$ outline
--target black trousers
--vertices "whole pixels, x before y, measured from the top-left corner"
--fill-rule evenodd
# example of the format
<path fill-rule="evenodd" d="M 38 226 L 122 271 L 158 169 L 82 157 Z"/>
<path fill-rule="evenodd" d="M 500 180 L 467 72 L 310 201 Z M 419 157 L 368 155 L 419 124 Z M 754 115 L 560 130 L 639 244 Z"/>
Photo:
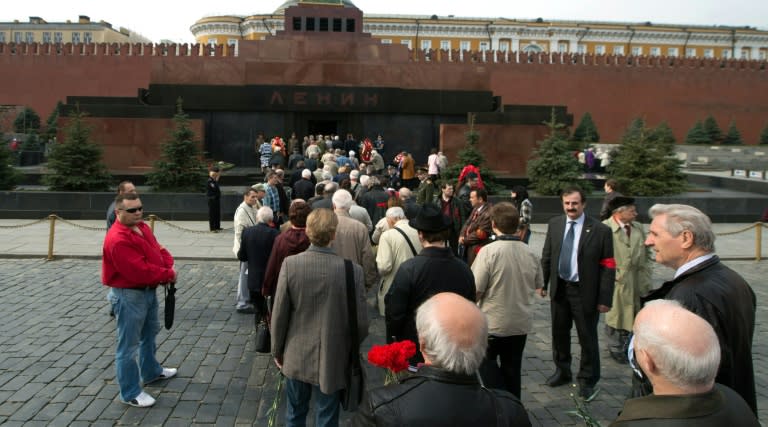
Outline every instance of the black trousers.
<path fill-rule="evenodd" d="M 514 335 L 505 337 L 489 336 L 486 356 L 480 368 L 480 374 L 486 387 L 506 390 L 521 399 L 521 366 L 527 335 Z"/>
<path fill-rule="evenodd" d="M 209 218 L 209 229 L 212 231 L 217 230 L 221 228 L 220 223 L 221 212 L 220 203 L 220 198 L 208 198 Z"/>
<path fill-rule="evenodd" d="M 579 285 L 565 284 L 562 280 L 558 285 L 558 293 L 551 303 L 552 331 L 553 360 L 557 368 L 568 374 L 571 372 L 571 329 L 575 323 L 581 350 L 580 368 L 577 377 L 580 384 L 593 386 L 600 380 L 600 366 L 597 327 L 599 314 L 596 307 L 583 307 Z"/>

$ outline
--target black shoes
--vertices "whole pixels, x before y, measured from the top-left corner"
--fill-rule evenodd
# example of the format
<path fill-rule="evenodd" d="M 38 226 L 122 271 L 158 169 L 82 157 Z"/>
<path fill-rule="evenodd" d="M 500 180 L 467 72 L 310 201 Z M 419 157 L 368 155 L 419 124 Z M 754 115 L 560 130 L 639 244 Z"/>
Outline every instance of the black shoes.
<path fill-rule="evenodd" d="M 581 398 L 588 402 L 592 401 L 600 392 L 600 388 L 582 383 L 580 383 L 579 391 L 578 393 Z"/>
<path fill-rule="evenodd" d="M 566 373 L 559 369 L 557 369 L 554 374 L 547 379 L 546 384 L 551 387 L 555 387 L 571 383 L 572 376 L 569 374 L 571 373 Z"/>

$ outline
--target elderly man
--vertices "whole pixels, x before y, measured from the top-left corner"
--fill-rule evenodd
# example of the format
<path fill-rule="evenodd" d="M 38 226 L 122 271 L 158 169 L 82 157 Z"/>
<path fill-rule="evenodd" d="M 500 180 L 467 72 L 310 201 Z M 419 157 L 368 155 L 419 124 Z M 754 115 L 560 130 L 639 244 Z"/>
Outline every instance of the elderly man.
<path fill-rule="evenodd" d="M 685 307 L 704 318 L 713 326 L 721 347 L 721 358 L 720 367 L 715 381 L 732 388 L 743 397 L 756 415 L 757 411 L 752 353 L 752 342 L 755 325 L 756 298 L 752 289 L 740 275 L 721 263 L 714 251 L 715 236 L 711 228 L 711 221 L 704 213 L 691 206 L 675 204 L 668 205 L 658 204 L 651 207 L 649 214 L 653 219 L 645 243 L 653 249 L 657 262 L 676 270 L 675 277 L 647 296 L 646 301 L 661 298 L 677 300 Z"/>
<path fill-rule="evenodd" d="M 246 227 L 251 227 L 257 224 L 255 207 L 258 201 L 256 189 L 250 188 L 243 194 L 243 201 L 238 207 L 235 212 L 234 219 L 234 238 L 233 253 L 237 258 L 241 245 L 241 238 L 243 231 Z M 239 268 L 239 274 L 237 287 L 236 304 L 236 312 L 243 314 L 250 314 L 254 313 L 254 308 L 250 301 L 250 293 L 248 287 L 248 264 L 241 260 Z"/>
<path fill-rule="evenodd" d="M 481 374 L 487 386 L 505 389 L 519 398 L 521 397 L 521 367 L 523 354 L 528 334 L 532 328 L 533 313 L 531 308 L 534 291 L 543 287 L 543 275 L 539 256 L 533 253 L 530 247 L 523 243 L 517 233 L 519 222 L 519 212 L 510 202 L 502 202 L 492 207 L 490 215 L 492 228 L 498 239 L 485 247 L 479 253 L 472 266 L 476 284 L 478 306 L 487 317 L 489 323 L 488 350 Z"/>
<path fill-rule="evenodd" d="M 273 220 L 274 214 L 269 207 L 264 206 L 257 211 L 256 216 L 257 224 L 244 229 L 242 236 L 242 243 L 237 254 L 239 261 L 246 263 L 247 291 L 247 301 L 251 307 L 250 313 L 255 313 L 257 322 L 266 314 L 265 300 L 261 292 L 268 260 L 275 240 L 279 233 L 274 227 Z M 246 311 L 237 310 L 242 314 Z"/>
<path fill-rule="evenodd" d="M 644 246 L 645 234 L 643 226 L 635 221 L 637 213 L 633 198 L 621 196 L 616 196 L 609 202 L 608 207 L 611 217 L 602 222 L 611 229 L 613 240 L 614 256 L 616 263 L 616 271 L 615 284 L 611 310 L 605 314 L 605 321 L 608 332 L 616 337 L 615 343 L 609 347 L 609 352 L 612 358 L 618 362 L 624 364 L 628 363 L 627 356 L 628 338 L 634 322 L 634 317 L 641 307 L 640 297 L 648 293 L 651 283 L 651 272 L 649 250 Z"/>
<path fill-rule="evenodd" d="M 315 188 L 315 184 L 311 181 L 312 175 L 309 169 L 304 169 L 301 173 L 301 179 L 297 180 L 293 185 L 292 198 L 295 199 L 299 199 L 308 200 L 314 196 Z"/>
<path fill-rule="evenodd" d="M 385 297 L 385 317 L 387 342 L 409 339 L 418 345 L 417 333 L 415 324 L 416 310 L 429 296 L 441 292 L 454 292 L 473 302 L 476 297 L 475 281 L 472 272 L 466 264 L 454 256 L 445 243 L 449 234 L 449 221 L 435 205 L 427 205 L 419 213 L 417 217 L 409 222 L 410 226 L 418 231 L 419 240 L 423 248 L 418 255 L 404 262 L 397 271 L 391 286 Z M 414 365 L 423 360 L 419 351 L 410 361 Z"/>
<path fill-rule="evenodd" d="M 638 313 L 634 324 L 633 355 L 632 365 L 635 370 L 649 379 L 654 389 L 653 395 L 627 400 L 620 415 L 610 426 L 617 427 L 664 426 L 719 427 L 724 426 L 757 427 L 761 425 L 744 400 L 729 387 L 715 383 L 721 352 L 717 336 L 711 325 L 705 320 L 684 308 L 679 302 L 671 300 L 659 300 L 650 303 Z"/>
<path fill-rule="evenodd" d="M 366 289 L 370 289 L 377 284 L 379 278 L 367 228 L 359 221 L 350 216 L 349 211 L 353 203 L 351 194 L 346 190 L 337 190 L 332 197 L 333 210 L 339 218 L 335 238 L 331 244 L 331 248 L 342 258 L 349 259 L 361 265 L 365 273 L 365 283 Z"/>
<path fill-rule="evenodd" d="M 398 192 L 399 197 L 402 203 L 403 208 L 407 218 L 410 219 L 414 219 L 417 215 L 421 207 L 416 203 L 415 199 L 411 190 L 406 187 L 401 187 Z"/>
<path fill-rule="evenodd" d="M 597 328 L 600 313 L 608 312 L 612 303 L 615 274 L 615 262 L 613 258 L 613 244 L 610 229 L 595 219 L 585 215 L 586 200 L 584 192 L 578 187 L 569 187 L 562 190 L 561 199 L 565 215 L 550 219 L 542 253 L 542 264 L 544 279 L 544 288 L 538 291 L 541 296 L 545 296 L 547 287 L 551 285 L 551 308 L 553 359 L 556 369 L 555 373 L 547 379 L 547 385 L 554 387 L 571 383 L 571 331 L 575 323 L 581 350 L 580 367 L 578 375 L 579 395 L 588 401 L 596 395 L 595 387 L 600 378 L 600 364 Z"/>
<path fill-rule="evenodd" d="M 304 252 L 285 258 L 279 275 L 271 324 L 272 352 L 276 363 L 286 378 L 286 425 L 305 425 L 312 393 L 316 394 L 316 426 L 338 426 L 340 393 L 345 386 L 346 373 L 349 368 L 349 356 L 352 345 L 362 342 L 368 333 L 368 321 L 362 268 L 357 264 L 352 262 L 352 278 L 355 290 L 358 330 L 350 332 L 347 303 L 347 279 L 345 271 L 345 260 L 334 252 L 329 246 L 336 234 L 339 217 L 329 210 L 319 209 L 311 212 L 307 218 L 306 233 L 312 245 Z M 357 337 L 358 343 L 351 342 L 352 334 Z"/>
<path fill-rule="evenodd" d="M 256 191 L 256 200 L 253 206 L 254 211 L 256 211 L 263 206 L 263 201 L 266 196 L 266 184 L 262 183 L 258 183 L 251 186 L 252 189 Z"/>
<path fill-rule="evenodd" d="M 381 279 L 381 285 L 377 294 L 379 313 L 384 317 L 385 309 L 384 299 L 401 264 L 417 255 L 422 249 L 417 230 L 410 226 L 404 212 L 400 206 L 387 209 L 385 217 L 390 228 L 381 235 L 376 255 L 376 262 Z"/>
<path fill-rule="evenodd" d="M 528 416 L 520 400 L 506 391 L 486 389 L 479 384 L 476 374 L 485 354 L 488 328 L 485 317 L 475 305 L 455 293 L 446 293 L 435 294 L 420 306 L 416 315 L 418 338 L 424 357 L 424 363 L 414 375 L 404 379 L 400 383 L 371 390 L 351 424 L 355 426 L 414 426 L 418 425 L 449 426 L 531 426 Z"/>
<path fill-rule="evenodd" d="M 137 194 L 117 195 L 116 202 L 117 222 L 110 228 L 104 240 L 102 263 L 102 283 L 109 288 L 108 299 L 116 316 L 117 340 L 115 360 L 116 374 L 122 402 L 135 407 L 148 407 L 154 405 L 155 399 L 142 390 L 141 382 L 148 383 L 173 377 L 178 373 L 176 369 L 162 367 L 156 358 L 156 336 L 160 329 L 156 291 L 158 286 L 176 282 L 177 277 L 173 258 L 169 252 L 157 242 L 149 226 L 142 221 L 143 206 Z"/>

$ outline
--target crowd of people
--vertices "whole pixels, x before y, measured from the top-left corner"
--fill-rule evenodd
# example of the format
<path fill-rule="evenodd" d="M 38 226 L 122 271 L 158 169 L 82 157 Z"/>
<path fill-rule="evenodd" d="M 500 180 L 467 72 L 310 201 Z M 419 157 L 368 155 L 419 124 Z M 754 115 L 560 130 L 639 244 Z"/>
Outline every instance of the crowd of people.
<path fill-rule="evenodd" d="M 509 200 L 491 204 L 479 170 L 468 164 L 455 182 L 447 178 L 435 150 L 422 169 L 406 151 L 375 167 L 348 147 L 334 148 L 335 137 L 320 156 L 318 141 L 307 137 L 303 146 L 292 136 L 287 147 L 304 158 L 293 157 L 292 170 L 267 161 L 264 181 L 246 189 L 234 217 L 234 254 L 240 262 L 235 310 L 270 325 L 272 357 L 286 379 L 286 425 L 303 425 L 313 400 L 317 426 L 337 426 L 350 366 L 348 354 L 368 336 L 367 295 L 375 296 L 379 314 L 384 317 L 387 343 L 412 341 L 417 349 L 398 383 L 366 391 L 352 425 L 531 425 L 522 398 L 521 371 L 527 336 L 533 329 L 533 299 L 537 295 L 550 300 L 553 373 L 545 382 L 550 388 L 576 383 L 579 396 L 589 402 L 600 392 L 601 364 L 597 327 L 602 313 L 612 341 L 606 345 L 615 362 L 627 365 L 627 375 L 633 377 L 632 395 L 614 424 L 618 426 L 758 424 L 751 351 L 756 306 L 755 293 L 738 274 L 722 264 L 715 254 L 710 218 L 696 208 L 684 205 L 653 205 L 649 233 L 636 220 L 635 200 L 617 192 L 607 199 L 603 221 L 585 214 L 586 196 L 580 187 L 566 187 L 561 194 L 563 214 L 549 220 L 541 255 L 528 246 L 533 207 L 524 186 L 513 187 Z M 154 337 L 158 330 L 156 287 L 176 281 L 172 256 L 157 242 L 141 220 L 141 202 L 134 190 L 123 185 L 115 203 L 116 220 L 105 239 L 103 277 L 117 321 L 118 337 L 116 363 L 122 401 L 135 406 L 150 406 L 155 402 L 139 384 L 174 376 L 177 370 L 161 367 L 154 358 Z M 675 271 L 674 278 L 653 291 L 650 284 L 652 258 Z M 578 372 L 572 370 L 571 331 L 575 327 L 581 350 Z M 314 159 L 315 171 L 306 166 Z"/>

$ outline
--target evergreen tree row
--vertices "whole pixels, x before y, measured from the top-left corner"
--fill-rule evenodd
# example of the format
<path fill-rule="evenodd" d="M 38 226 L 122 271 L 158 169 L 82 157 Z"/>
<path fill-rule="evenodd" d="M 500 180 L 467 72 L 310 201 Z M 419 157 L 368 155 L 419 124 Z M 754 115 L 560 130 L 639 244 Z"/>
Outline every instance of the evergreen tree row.
<path fill-rule="evenodd" d="M 643 119 L 638 118 L 632 122 L 622 138 L 621 145 L 611 153 L 612 161 L 607 170 L 619 183 L 628 195 L 637 196 L 660 196 L 680 193 L 686 189 L 686 179 L 681 170 L 682 162 L 676 157 L 674 136 L 668 124 L 664 122 L 653 129 L 648 128 Z M 591 186 L 588 181 L 584 180 L 581 166 L 575 156 L 564 131 L 564 125 L 556 122 L 553 111 L 551 121 L 544 123 L 550 130 L 549 134 L 539 145 L 528 164 L 527 172 L 533 189 L 543 195 L 556 195 L 567 185 L 578 184 L 588 192 Z"/>
<path fill-rule="evenodd" d="M 692 128 L 688 131 L 685 142 L 687 144 L 712 145 L 716 144 L 727 145 L 740 145 L 744 143 L 740 133 L 736 126 L 734 121 L 730 122 L 727 132 L 723 134 L 716 121 L 712 115 L 708 115 L 703 122 L 701 121 L 695 122 Z M 764 133 L 768 132 L 768 124 L 763 132 Z M 760 143 L 763 143 L 762 134 Z"/>

